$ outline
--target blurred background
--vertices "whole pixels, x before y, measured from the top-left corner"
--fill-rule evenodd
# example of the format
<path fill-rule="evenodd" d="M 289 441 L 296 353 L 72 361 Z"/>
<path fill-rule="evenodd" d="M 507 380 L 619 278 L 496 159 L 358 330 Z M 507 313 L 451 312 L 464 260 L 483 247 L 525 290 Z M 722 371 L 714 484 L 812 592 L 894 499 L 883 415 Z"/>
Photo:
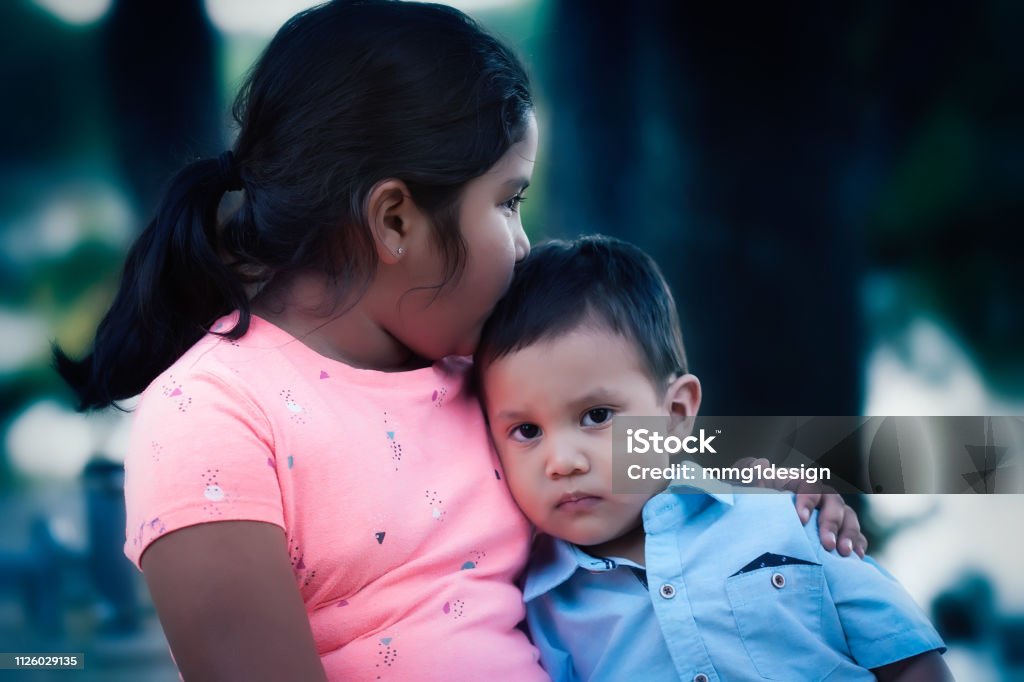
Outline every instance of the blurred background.
<path fill-rule="evenodd" d="M 1007 0 L 930 3 L 926 12 L 904 3 L 724 3 L 467 0 L 455 3 L 511 43 L 532 71 L 541 129 L 541 152 L 523 219 L 533 239 L 601 231 L 631 240 L 655 255 L 676 291 L 692 368 L 705 385 L 706 415 L 1024 415 L 1024 43 L 1020 39 L 1024 4 Z M 96 324 L 110 302 L 127 246 L 148 220 L 168 176 L 189 159 L 217 155 L 232 143 L 228 108 L 243 75 L 283 20 L 314 3 L 301 0 L 7 0 L 0 4 L 0 70 L 5 97 L 0 124 L 0 652 L 85 652 L 86 669 L 51 676 L 79 680 L 175 680 L 177 676 L 141 580 L 121 554 L 124 532 L 121 467 L 127 420 L 117 411 L 81 416 L 50 367 L 49 342 L 55 340 L 74 356 L 87 352 Z M 960 680 L 1024 680 L 1024 558 L 1018 526 L 1024 498 L 1014 495 L 880 496 L 857 499 L 875 554 L 933 617 L 950 646 L 947 660 Z"/>

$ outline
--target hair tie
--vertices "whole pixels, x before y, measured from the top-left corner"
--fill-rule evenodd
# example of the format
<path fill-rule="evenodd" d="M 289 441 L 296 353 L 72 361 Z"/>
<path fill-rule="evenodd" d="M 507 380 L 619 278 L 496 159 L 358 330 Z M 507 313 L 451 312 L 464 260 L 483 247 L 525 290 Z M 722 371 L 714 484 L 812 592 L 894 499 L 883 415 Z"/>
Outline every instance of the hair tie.
<path fill-rule="evenodd" d="M 220 179 L 227 191 L 235 191 L 243 189 L 243 184 L 236 165 L 233 153 L 229 150 L 222 153 L 218 158 Z"/>

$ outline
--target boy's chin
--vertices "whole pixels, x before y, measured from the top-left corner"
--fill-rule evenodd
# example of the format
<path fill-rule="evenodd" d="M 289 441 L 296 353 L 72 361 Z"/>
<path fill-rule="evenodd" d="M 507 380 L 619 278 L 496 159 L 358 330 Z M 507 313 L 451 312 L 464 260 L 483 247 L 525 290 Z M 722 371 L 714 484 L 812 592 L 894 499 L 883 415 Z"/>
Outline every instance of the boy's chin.
<path fill-rule="evenodd" d="M 598 547 L 616 538 L 607 534 L 598 534 L 583 532 L 567 532 L 564 528 L 557 531 L 551 532 L 545 531 L 549 534 L 566 542 L 577 546 L 586 551 L 591 547 Z"/>

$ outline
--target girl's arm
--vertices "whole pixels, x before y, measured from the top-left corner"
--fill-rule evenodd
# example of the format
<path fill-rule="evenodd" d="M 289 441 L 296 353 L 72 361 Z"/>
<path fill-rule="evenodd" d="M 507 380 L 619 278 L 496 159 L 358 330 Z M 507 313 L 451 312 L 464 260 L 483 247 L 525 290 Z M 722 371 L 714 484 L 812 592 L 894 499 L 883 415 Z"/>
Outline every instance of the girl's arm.
<path fill-rule="evenodd" d="M 283 529 L 271 524 L 246 520 L 199 524 L 171 532 L 152 543 L 142 556 L 141 565 L 176 663 L 184 680 L 242 680 L 246 681 L 327 680 L 315 646 L 305 607 L 292 574 Z"/>
<path fill-rule="evenodd" d="M 810 484 L 794 479 L 784 480 L 761 480 L 754 483 L 755 486 L 787 490 L 796 493 L 796 510 L 802 522 L 806 524 L 815 508 L 819 510 L 818 525 L 820 543 L 829 551 L 836 550 L 844 557 L 855 553 L 862 558 L 865 556 L 868 543 L 860 528 L 859 519 L 855 511 L 845 503 L 844 499 L 830 487 L 819 483 Z M 733 466 L 741 468 L 760 466 L 765 468 L 771 465 L 768 459 L 747 457 L 739 460 Z"/>

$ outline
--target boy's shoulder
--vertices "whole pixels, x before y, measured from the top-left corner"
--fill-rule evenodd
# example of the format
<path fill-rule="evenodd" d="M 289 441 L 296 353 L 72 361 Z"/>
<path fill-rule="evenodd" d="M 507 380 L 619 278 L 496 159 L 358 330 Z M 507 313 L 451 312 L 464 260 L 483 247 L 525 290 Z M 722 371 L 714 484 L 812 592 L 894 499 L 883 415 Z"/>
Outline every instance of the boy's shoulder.
<path fill-rule="evenodd" d="M 776 529 L 785 528 L 792 531 L 817 524 L 802 524 L 796 512 L 795 505 L 796 495 L 790 491 L 730 484 L 713 478 L 703 479 L 703 468 L 696 464 L 688 463 L 695 469 L 695 479 L 670 485 L 665 492 L 677 500 L 682 508 L 686 526 L 692 526 L 696 523 L 732 524 L 744 523 L 762 533 L 766 526 Z M 808 533 L 808 537 L 817 537 L 815 533 Z"/>
<path fill-rule="evenodd" d="M 795 508 L 795 494 L 789 491 L 729 484 L 715 480 L 690 482 L 669 486 L 661 496 L 665 499 L 675 499 L 683 509 L 687 523 L 706 517 L 714 521 L 731 520 L 736 517 L 776 518 L 794 522 L 801 526 Z"/>
<path fill-rule="evenodd" d="M 732 486 L 713 481 L 709 486 L 674 486 L 650 501 L 645 509 L 644 522 L 649 545 L 652 541 L 677 543 L 684 560 L 696 560 L 702 557 L 710 561 L 706 570 L 719 572 L 739 561 L 736 567 L 742 566 L 762 553 L 779 553 L 817 562 L 820 548 L 816 517 L 802 524 L 795 506 L 795 495 L 786 491 Z"/>

